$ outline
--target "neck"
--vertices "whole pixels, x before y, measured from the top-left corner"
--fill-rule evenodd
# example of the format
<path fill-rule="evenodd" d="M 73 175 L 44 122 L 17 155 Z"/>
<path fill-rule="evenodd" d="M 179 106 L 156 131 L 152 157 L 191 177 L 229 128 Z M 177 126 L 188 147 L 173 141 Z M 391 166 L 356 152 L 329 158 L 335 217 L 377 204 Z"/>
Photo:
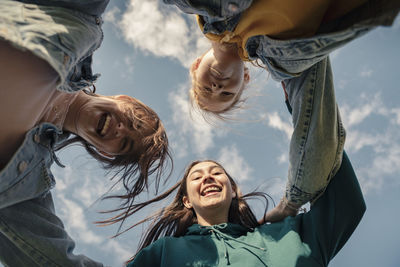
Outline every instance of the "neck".
<path fill-rule="evenodd" d="M 238 54 L 238 48 L 236 44 L 222 43 L 216 42 L 212 42 L 212 47 L 214 52 L 214 56 L 215 56 L 217 60 L 219 59 L 223 60 L 227 58 L 233 58 L 240 59 L 239 55 Z"/>
<path fill-rule="evenodd" d="M 205 216 L 201 216 L 197 215 L 198 224 L 204 226 L 210 226 L 225 223 L 229 222 L 228 221 L 228 215 L 218 213 L 216 214 Z"/>
<path fill-rule="evenodd" d="M 79 91 L 73 102 L 71 104 L 69 108 L 63 125 L 63 129 L 67 131 L 71 132 L 75 134 L 78 134 L 77 126 L 76 124 L 77 120 L 79 117 L 79 113 L 83 105 L 89 101 L 90 96 L 85 93 L 81 91 Z"/>

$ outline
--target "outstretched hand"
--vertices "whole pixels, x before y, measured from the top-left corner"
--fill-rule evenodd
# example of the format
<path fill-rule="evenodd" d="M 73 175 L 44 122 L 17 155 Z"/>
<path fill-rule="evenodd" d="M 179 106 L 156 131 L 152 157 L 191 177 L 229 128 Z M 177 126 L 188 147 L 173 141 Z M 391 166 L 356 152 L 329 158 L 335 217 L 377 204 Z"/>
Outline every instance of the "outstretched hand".
<path fill-rule="evenodd" d="M 281 221 L 287 217 L 288 216 L 295 216 L 298 214 L 299 210 L 300 207 L 296 208 L 292 207 L 292 205 L 288 206 L 286 201 L 283 198 L 273 209 L 267 212 L 263 219 L 265 219 L 260 221 L 261 224 L 269 222 L 277 222 Z"/>

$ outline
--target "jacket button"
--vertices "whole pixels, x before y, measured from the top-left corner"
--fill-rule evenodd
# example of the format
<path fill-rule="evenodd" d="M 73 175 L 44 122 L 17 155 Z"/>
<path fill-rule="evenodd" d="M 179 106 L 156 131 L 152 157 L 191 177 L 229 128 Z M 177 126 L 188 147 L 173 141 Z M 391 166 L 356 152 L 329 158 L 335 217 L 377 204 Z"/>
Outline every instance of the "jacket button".
<path fill-rule="evenodd" d="M 238 10 L 238 4 L 234 2 L 230 2 L 228 5 L 228 9 L 232 12 L 237 12 Z"/>
<path fill-rule="evenodd" d="M 100 25 L 101 21 L 102 20 L 98 17 L 96 17 L 96 24 L 99 25 Z"/>
<path fill-rule="evenodd" d="M 34 140 L 34 142 L 39 143 L 40 143 L 40 138 L 39 134 L 35 134 L 33 138 Z"/>
<path fill-rule="evenodd" d="M 25 161 L 23 161 L 19 163 L 18 168 L 19 172 L 22 173 L 27 169 L 28 165 L 29 164 Z"/>

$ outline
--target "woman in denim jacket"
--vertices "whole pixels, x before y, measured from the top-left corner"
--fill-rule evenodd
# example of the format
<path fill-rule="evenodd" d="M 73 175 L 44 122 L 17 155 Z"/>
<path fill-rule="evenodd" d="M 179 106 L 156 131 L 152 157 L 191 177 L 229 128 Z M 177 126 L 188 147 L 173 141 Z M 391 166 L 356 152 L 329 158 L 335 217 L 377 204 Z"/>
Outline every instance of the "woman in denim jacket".
<path fill-rule="evenodd" d="M 121 198 L 125 201 L 123 208 L 129 209 L 130 203 L 146 186 L 149 175 L 154 173 L 159 180 L 165 162 L 169 159 L 168 142 L 163 126 L 156 113 L 138 100 L 128 96 L 101 96 L 89 90 L 99 75 L 92 75 L 91 65 L 93 52 L 99 47 L 103 39 L 101 15 L 108 4 L 108 0 L 63 0 L 59 1 L 31 0 L 18 1 L 2 0 L 0 4 L 0 104 L 2 129 L 0 134 L 0 259 L 6 266 L 102 266 L 82 255 L 77 256 L 73 254 L 74 243 L 66 233 L 62 223 L 55 213 L 50 189 L 56 184 L 49 168 L 55 160 L 60 165 L 53 151 L 75 142 L 81 142 L 89 153 L 104 164 L 105 169 L 115 170 L 127 191 Z M 122 209 L 122 217 L 127 210 Z"/>
<path fill-rule="evenodd" d="M 167 4 L 174 4 L 186 13 L 196 14 L 201 30 L 212 42 L 212 48 L 194 62 L 191 68 L 193 83 L 191 94 L 192 101 L 197 103 L 200 108 L 219 116 L 224 112 L 231 110 L 240 100 L 241 94 L 250 78 L 242 60 L 260 60 L 274 80 L 282 82 L 286 97 L 286 102 L 291 113 L 294 130 L 290 143 L 288 181 L 285 194 L 278 206 L 267 215 L 268 220 L 277 221 L 288 215 L 294 215 L 301 206 L 309 201 L 313 203 L 323 192 L 340 165 L 345 137 L 345 133 L 335 100 L 331 69 L 328 57 L 329 53 L 354 39 L 363 35 L 378 25 L 388 26 L 392 24 L 400 8 L 399 1 L 356 0 L 343 4 L 332 1 L 324 1 L 308 4 L 314 5 L 300 13 L 296 9 L 296 1 L 292 2 L 253 0 L 242 1 L 232 0 L 206 1 L 176 0 L 163 0 Z M 287 16 L 287 22 L 279 16 L 288 10 L 294 14 Z M 267 5 L 271 12 L 262 16 L 263 5 Z M 260 33 L 264 31 L 270 32 L 270 35 Z M 288 23 L 292 20 L 298 24 Z M 255 24 L 255 18 L 259 18 Z"/>

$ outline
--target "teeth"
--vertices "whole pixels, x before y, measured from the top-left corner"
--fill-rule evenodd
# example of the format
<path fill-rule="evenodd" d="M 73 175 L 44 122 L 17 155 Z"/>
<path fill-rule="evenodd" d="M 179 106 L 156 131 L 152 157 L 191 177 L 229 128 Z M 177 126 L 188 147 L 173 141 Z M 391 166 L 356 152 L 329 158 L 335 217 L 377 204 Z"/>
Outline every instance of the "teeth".
<path fill-rule="evenodd" d="M 212 191 L 216 191 L 220 192 L 221 190 L 221 189 L 215 186 L 212 186 L 207 188 L 201 193 L 204 195 L 205 195 L 209 192 Z"/>
<path fill-rule="evenodd" d="M 107 132 L 108 129 L 110 125 L 111 118 L 108 114 L 107 117 L 103 127 L 103 129 L 102 129 L 100 134 L 104 136 Z"/>

